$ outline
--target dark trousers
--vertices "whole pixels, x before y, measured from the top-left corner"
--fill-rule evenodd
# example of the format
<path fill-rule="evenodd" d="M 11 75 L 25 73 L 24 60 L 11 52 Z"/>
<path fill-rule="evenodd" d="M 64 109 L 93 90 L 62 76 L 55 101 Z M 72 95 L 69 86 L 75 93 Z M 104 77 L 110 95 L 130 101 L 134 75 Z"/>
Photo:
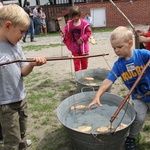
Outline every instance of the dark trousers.
<path fill-rule="evenodd" d="M 29 29 L 25 32 L 25 36 L 23 38 L 24 42 L 26 39 L 26 37 L 30 31 L 30 41 L 33 41 L 34 39 L 34 26 L 33 19 L 30 18 L 30 24 Z"/>
<path fill-rule="evenodd" d="M 0 125 L 0 139 L 2 142 L 3 138 L 2 132 L 1 123 Z"/>
<path fill-rule="evenodd" d="M 2 128 L 3 135 L 4 149 L 7 150 L 26 150 L 27 145 L 26 141 L 26 137 L 27 121 L 27 100 L 25 99 L 23 100 L 18 102 L 2 105 L 0 107 L 0 120 Z"/>
<path fill-rule="evenodd" d="M 34 23 L 34 30 L 35 28 L 34 33 L 37 35 L 41 34 L 40 33 L 40 23 L 38 18 L 36 17 L 33 19 Z"/>

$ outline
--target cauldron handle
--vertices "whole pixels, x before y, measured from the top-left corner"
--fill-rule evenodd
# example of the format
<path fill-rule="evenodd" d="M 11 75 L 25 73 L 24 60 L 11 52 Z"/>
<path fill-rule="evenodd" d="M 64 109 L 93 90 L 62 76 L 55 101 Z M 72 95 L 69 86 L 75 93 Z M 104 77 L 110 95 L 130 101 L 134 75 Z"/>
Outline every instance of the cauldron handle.
<path fill-rule="evenodd" d="M 150 60 L 149 60 L 142 70 L 141 73 L 131 88 L 126 96 L 123 100 L 122 102 L 112 117 L 111 116 L 110 122 L 112 123 L 115 119 L 119 113 L 122 108 L 125 104 L 128 99 L 135 88 L 142 77 L 144 73 L 148 67 L 150 63 Z"/>

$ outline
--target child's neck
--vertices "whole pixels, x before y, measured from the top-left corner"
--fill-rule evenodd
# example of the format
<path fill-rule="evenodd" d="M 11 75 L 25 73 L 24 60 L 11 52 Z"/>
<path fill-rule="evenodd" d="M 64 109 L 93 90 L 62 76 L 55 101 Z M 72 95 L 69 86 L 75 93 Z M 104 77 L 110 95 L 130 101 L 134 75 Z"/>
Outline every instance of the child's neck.
<path fill-rule="evenodd" d="M 79 26 L 81 24 L 81 20 L 79 18 L 78 20 L 74 20 L 73 25 L 75 26 Z"/>
<path fill-rule="evenodd" d="M 124 59 L 127 60 L 131 59 L 131 58 L 133 55 L 133 50 L 132 48 L 128 54 Z"/>

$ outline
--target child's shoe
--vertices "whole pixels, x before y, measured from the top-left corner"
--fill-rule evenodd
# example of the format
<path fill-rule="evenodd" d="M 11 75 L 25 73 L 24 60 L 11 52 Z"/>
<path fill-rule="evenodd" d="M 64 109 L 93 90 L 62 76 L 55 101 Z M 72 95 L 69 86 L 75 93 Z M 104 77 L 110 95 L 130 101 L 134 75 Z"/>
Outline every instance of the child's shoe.
<path fill-rule="evenodd" d="M 127 137 L 125 143 L 125 150 L 137 150 L 136 147 L 135 140 L 136 139 Z"/>
<path fill-rule="evenodd" d="M 28 139 L 26 140 L 27 144 L 28 148 L 32 143 L 32 141 Z"/>

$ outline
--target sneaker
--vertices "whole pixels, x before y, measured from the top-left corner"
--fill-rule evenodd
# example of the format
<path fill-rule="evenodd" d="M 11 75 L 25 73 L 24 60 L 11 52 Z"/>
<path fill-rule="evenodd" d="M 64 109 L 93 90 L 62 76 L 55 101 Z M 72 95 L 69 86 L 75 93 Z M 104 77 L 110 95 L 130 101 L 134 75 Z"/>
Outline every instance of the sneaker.
<path fill-rule="evenodd" d="M 37 42 L 34 40 L 34 39 L 30 41 L 32 42 Z"/>
<path fill-rule="evenodd" d="M 136 147 L 135 140 L 136 139 L 127 137 L 125 143 L 125 150 L 137 150 Z"/>
<path fill-rule="evenodd" d="M 0 144 L 3 144 L 3 140 L 0 140 Z"/>
<path fill-rule="evenodd" d="M 28 148 L 32 143 L 32 141 L 28 139 L 26 141 Z"/>
<path fill-rule="evenodd" d="M 25 39 L 22 39 L 23 42 L 26 43 Z"/>

